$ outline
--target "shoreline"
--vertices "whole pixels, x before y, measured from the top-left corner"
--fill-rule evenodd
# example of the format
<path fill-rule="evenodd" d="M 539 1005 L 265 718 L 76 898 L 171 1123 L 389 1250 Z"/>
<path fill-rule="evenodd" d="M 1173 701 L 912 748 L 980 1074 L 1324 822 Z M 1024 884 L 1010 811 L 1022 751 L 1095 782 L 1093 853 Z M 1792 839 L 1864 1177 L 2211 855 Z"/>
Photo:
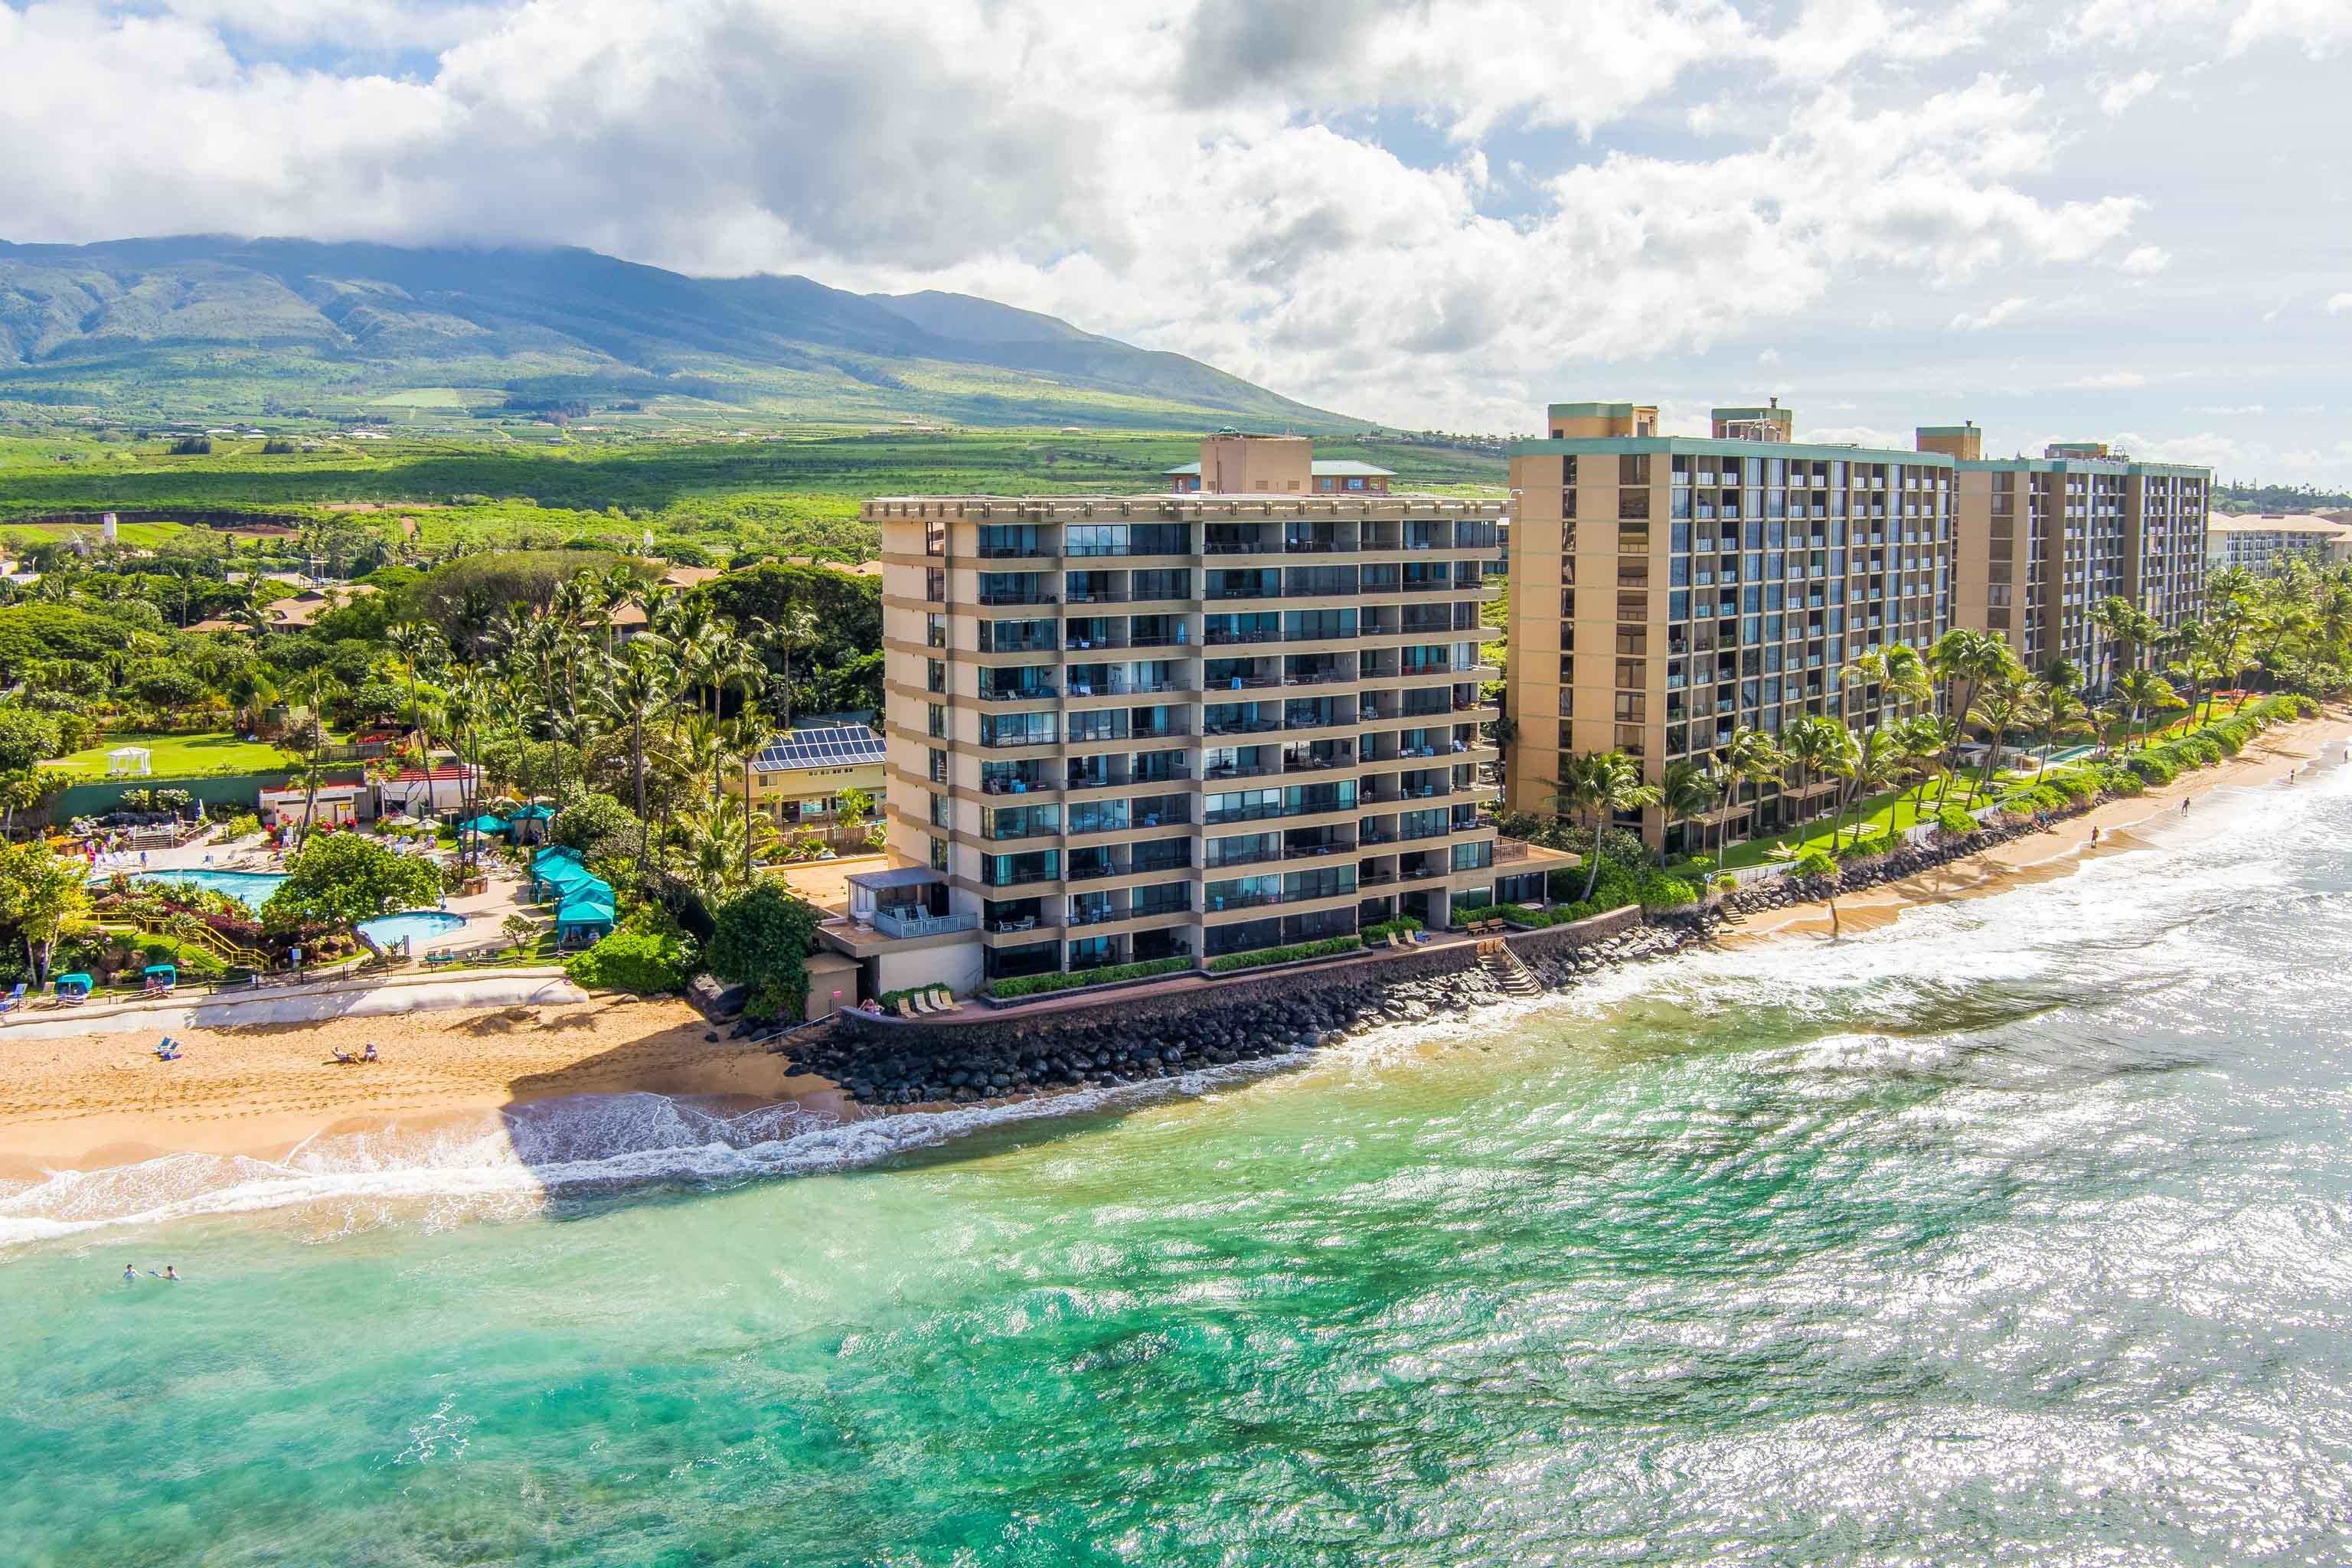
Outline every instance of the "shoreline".
<path fill-rule="evenodd" d="M 390 1131 L 421 1134 L 543 1100 L 641 1092 L 692 1100 L 730 1111 L 791 1105 L 847 1123 L 877 1116 L 973 1109 L 961 1102 L 861 1106 L 833 1078 L 793 1070 L 789 1059 L 745 1038 L 726 1038 L 683 1001 L 594 997 L 393 1016 L 343 1017 L 319 1023 L 183 1032 L 187 1057 L 169 1065 L 152 1059 L 145 1035 L 102 1033 L 8 1042 L 0 1051 L 0 1184 L 35 1184 L 59 1171 L 92 1172 L 177 1154 L 242 1156 L 276 1163 L 313 1139 Z M 1885 927 L 1909 909 L 1980 897 L 2063 877 L 2095 857 L 2152 847 L 2131 830 L 2180 813 L 2179 804 L 2219 790 L 2272 784 L 2352 738 L 2352 713 L 2330 712 L 2260 736 L 2240 757 L 1916 875 L 1839 898 L 1840 924 L 1850 934 Z M 1828 904 L 1818 900 L 1748 913 L 1713 939 L 1727 948 L 1779 940 L 1829 940 Z M 327 1065 L 330 1049 L 359 1050 L 373 1039 L 385 1059 L 366 1068 Z M 1059 1089 L 985 1098 L 983 1107 L 1053 1099 L 1079 1091 Z"/>

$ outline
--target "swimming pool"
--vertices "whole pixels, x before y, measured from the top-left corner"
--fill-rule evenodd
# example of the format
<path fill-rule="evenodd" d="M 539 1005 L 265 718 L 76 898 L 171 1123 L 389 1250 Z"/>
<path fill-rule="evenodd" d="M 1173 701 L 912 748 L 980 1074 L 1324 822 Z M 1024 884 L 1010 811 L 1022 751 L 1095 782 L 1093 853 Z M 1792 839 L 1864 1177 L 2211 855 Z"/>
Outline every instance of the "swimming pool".
<path fill-rule="evenodd" d="M 356 929 L 379 948 L 394 949 L 404 939 L 410 942 L 412 950 L 420 957 L 426 943 L 444 938 L 467 924 L 465 917 L 446 911 L 422 910 L 397 913 L 362 922 Z"/>
<path fill-rule="evenodd" d="M 257 911 L 272 892 L 288 879 L 284 874 L 196 868 L 182 868 L 137 873 L 131 879 L 136 882 L 185 885 L 226 894 Z"/>

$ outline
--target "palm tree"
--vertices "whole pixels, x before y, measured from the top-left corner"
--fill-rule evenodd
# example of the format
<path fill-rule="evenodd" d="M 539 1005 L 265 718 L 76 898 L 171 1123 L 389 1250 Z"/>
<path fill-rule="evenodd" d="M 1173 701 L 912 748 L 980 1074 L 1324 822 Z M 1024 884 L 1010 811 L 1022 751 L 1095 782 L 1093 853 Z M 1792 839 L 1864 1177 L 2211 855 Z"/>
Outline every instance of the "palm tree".
<path fill-rule="evenodd" d="M 1863 825 L 1858 807 L 1870 796 L 1895 785 L 1904 764 L 1901 742 L 1889 731 L 1874 729 L 1857 739 L 1848 731 L 1832 768 L 1841 782 L 1841 799 L 1832 830 L 1832 851 L 1835 854 L 1846 811 L 1855 810 L 1855 838 L 1859 842 Z"/>
<path fill-rule="evenodd" d="M 475 766 L 469 756 L 478 754 L 478 726 L 486 708 L 478 678 L 468 674 L 453 684 L 444 701 L 443 710 L 460 769 L 461 820 L 470 821 L 474 818 L 477 795 Z M 460 860 L 469 871 L 475 861 L 475 836 L 460 832 Z"/>
<path fill-rule="evenodd" d="M 792 654 L 795 649 L 807 647 L 818 641 L 819 630 L 814 616 L 805 608 L 792 607 L 773 621 L 757 617 L 752 623 L 751 640 L 760 648 L 775 651 L 779 660 L 779 674 L 770 689 L 782 696 L 776 706 L 778 729 L 788 730 L 792 723 Z"/>
<path fill-rule="evenodd" d="M 1927 651 L 1928 667 L 1950 689 L 1949 711 L 1963 721 L 1956 726 L 1942 764 L 1948 772 L 1956 767 L 1958 748 L 1966 735 L 1966 720 L 1976 705 L 1978 693 L 1988 682 L 2001 679 L 2017 668 L 2015 656 L 2003 637 L 1967 628 L 1955 628 L 1937 639 Z"/>
<path fill-rule="evenodd" d="M 1851 733 L 1840 721 L 1823 716 L 1811 716 L 1784 730 L 1779 747 L 1786 795 L 1793 799 L 1801 823 L 1812 784 L 1830 775 L 1843 747 L 1852 744 Z M 1786 781 L 1793 776 L 1793 785 Z"/>
<path fill-rule="evenodd" d="M 1702 816 L 1720 798 L 1720 791 L 1708 768 L 1686 759 L 1676 759 L 1666 763 L 1654 788 L 1662 819 L 1661 864 L 1664 858 L 1664 843 L 1677 821 Z"/>
<path fill-rule="evenodd" d="M 754 797 L 753 763 L 765 743 L 767 732 L 764 721 L 749 698 L 735 716 L 721 723 L 722 743 L 728 754 L 740 758 L 741 769 L 742 795 L 747 814 L 751 813 Z M 742 844 L 742 877 L 747 887 L 752 876 L 753 834 L 747 832 Z"/>
<path fill-rule="evenodd" d="M 1619 750 L 1586 756 L 1577 772 L 1579 790 L 1583 805 L 1595 817 L 1584 901 L 1591 901 L 1605 850 L 1605 835 L 1616 816 L 1659 804 L 1658 786 L 1641 782 L 1641 763 Z"/>
<path fill-rule="evenodd" d="M 417 731 L 429 773 L 432 749 L 418 691 L 420 668 L 426 664 L 440 643 L 439 632 L 425 622 L 411 620 L 390 626 L 385 636 L 405 676 L 408 696 L 408 714 L 412 727 Z"/>
<path fill-rule="evenodd" d="M 2009 735 L 2018 727 L 2029 688 L 2027 680 L 2019 673 L 2003 675 L 1984 683 L 1966 720 L 1988 732 L 1988 746 L 1979 779 L 1979 789 L 1990 790 L 1991 779 Z"/>
<path fill-rule="evenodd" d="M 2085 732 L 2090 721 L 2090 709 L 2076 692 L 2063 687 L 2044 687 L 2035 710 L 2042 731 L 2041 754 L 2034 779 L 2038 785 L 2044 778 L 2052 749 L 2060 739 L 2076 737 Z"/>
<path fill-rule="evenodd" d="M 1770 735 L 1751 727 L 1737 728 L 1722 751 L 1723 763 L 1734 778 L 1734 790 L 1742 783 L 1757 787 L 1779 778 L 1783 767 L 1783 756 Z M 1728 813 L 1718 826 L 1717 859 L 1719 867 L 1727 850 Z"/>
<path fill-rule="evenodd" d="M 640 828 L 638 864 L 641 877 L 650 856 L 650 827 L 647 816 L 645 730 L 649 722 L 656 721 L 674 701 L 678 690 L 674 667 L 657 639 L 643 638 L 629 643 L 621 658 L 613 662 L 600 697 L 610 715 L 629 731 L 634 806 Z"/>
<path fill-rule="evenodd" d="M 2131 733 L 2126 735 L 2126 751 L 2131 748 L 2133 735 L 2137 735 L 2143 746 L 2147 740 L 2143 726 L 2143 715 L 2151 718 L 2158 709 L 2180 705 L 2171 683 L 2151 670 L 2134 668 L 2126 672 L 2116 683 L 2116 695 L 2128 707 Z"/>
<path fill-rule="evenodd" d="M 1902 721 L 1890 731 L 1898 743 L 1906 772 L 1918 775 L 1919 787 L 1915 816 L 1925 814 L 1927 784 L 1931 777 L 1948 782 L 1949 773 L 1941 766 L 1956 727 L 1949 721 L 1931 712 L 1919 712 Z M 1937 810 L 1941 810 L 1943 796 L 1939 790 Z"/>

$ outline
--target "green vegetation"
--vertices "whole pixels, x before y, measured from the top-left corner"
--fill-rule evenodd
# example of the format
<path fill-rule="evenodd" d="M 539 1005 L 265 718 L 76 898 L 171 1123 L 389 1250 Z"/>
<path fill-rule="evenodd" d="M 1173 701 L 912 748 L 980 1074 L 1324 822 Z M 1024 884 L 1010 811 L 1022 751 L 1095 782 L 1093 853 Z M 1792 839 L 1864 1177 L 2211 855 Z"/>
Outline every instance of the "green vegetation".
<path fill-rule="evenodd" d="M 1831 851 L 1832 834 L 1839 839 L 1838 853 L 1849 856 L 1868 851 L 1854 851 L 1851 842 L 1856 836 L 1883 846 L 1895 841 L 1924 820 L 1944 827 L 1946 816 L 1967 818 L 1972 832 L 1975 819 L 1968 815 L 1971 807 L 1990 802 L 1992 796 L 1979 793 L 1973 784 L 1962 782 L 1948 799 L 1922 798 L 1923 787 L 1908 785 L 1880 793 L 1853 805 L 1849 820 L 1840 824 L 1817 823 L 1733 846 L 1721 859 L 1725 869 L 1764 865 L 1786 846 Z"/>
<path fill-rule="evenodd" d="M 109 735 L 102 742 L 40 764 L 60 774 L 79 778 L 104 778 L 109 769 L 108 752 L 122 746 L 145 747 L 151 752 L 150 765 L 157 780 L 231 775 L 286 770 L 288 755 L 276 745 L 245 741 L 226 732 L 178 735 L 122 732 Z"/>
<path fill-rule="evenodd" d="M 642 995 L 674 994 L 683 989 L 694 972 L 691 945 L 673 934 L 625 929 L 613 931 L 584 951 L 574 953 L 563 963 L 567 976 L 584 988 L 626 991 Z"/>
<path fill-rule="evenodd" d="M 772 882 L 761 881 L 732 898 L 719 910 L 708 951 L 709 969 L 718 978 L 749 987 L 745 1016 L 755 1019 L 798 1018 L 805 1005 L 807 986 L 805 962 L 818 925 L 818 912 Z"/>
<path fill-rule="evenodd" d="M 996 1000 L 1089 987 L 1192 970 L 1195 964 L 1190 957 L 1170 957 L 1070 973 L 1050 973 L 993 980 L 983 985 L 984 994 Z"/>
<path fill-rule="evenodd" d="M 288 879 L 273 891 L 260 910 L 264 929 L 277 933 L 345 932 L 360 922 L 387 913 L 436 907 L 443 889 L 436 869 L 425 859 L 395 853 L 373 839 L 355 833 L 337 832 L 310 837 L 287 862 Z"/>
<path fill-rule="evenodd" d="M 1206 967 L 1213 973 L 1224 973 L 1338 955 L 1360 950 L 1364 946 L 1361 935 L 1350 935 L 1294 945 L 1229 954 L 1211 959 Z"/>
<path fill-rule="evenodd" d="M 1362 927 L 1358 933 L 1366 943 L 1384 942 L 1391 935 L 1410 936 L 1423 930 L 1423 923 L 1412 916 L 1401 916 Z"/>

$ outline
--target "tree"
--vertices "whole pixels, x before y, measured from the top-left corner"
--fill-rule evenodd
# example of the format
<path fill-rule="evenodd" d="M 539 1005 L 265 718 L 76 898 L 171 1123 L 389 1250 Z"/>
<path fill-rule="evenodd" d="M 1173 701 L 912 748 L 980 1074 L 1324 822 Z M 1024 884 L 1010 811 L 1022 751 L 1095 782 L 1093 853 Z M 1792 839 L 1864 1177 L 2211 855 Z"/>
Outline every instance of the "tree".
<path fill-rule="evenodd" d="M 35 839 L 21 845 L 0 846 L 0 920 L 15 927 L 25 946 L 36 985 L 45 982 L 56 941 L 87 924 L 90 904 L 81 862 L 55 854 L 44 841 Z"/>
<path fill-rule="evenodd" d="M 289 933 L 307 929 L 345 929 L 388 912 L 435 907 L 442 892 L 436 868 L 423 858 L 397 854 L 367 837 L 350 833 L 312 834 L 288 863 L 288 877 L 265 902 L 260 914 L 266 930 Z"/>
<path fill-rule="evenodd" d="M 669 711 L 679 691 L 674 666 L 656 638 L 646 637 L 633 641 L 611 668 L 601 697 L 612 717 L 628 732 L 631 773 L 639 833 L 639 869 L 641 874 L 650 849 L 650 826 L 647 819 L 645 731 L 647 725 Z"/>
<path fill-rule="evenodd" d="M 625 805 L 609 795 L 593 792 L 578 796 L 556 816 L 550 837 L 552 843 L 576 849 L 590 862 L 617 858 L 635 850 L 640 821 Z"/>
<path fill-rule="evenodd" d="M 1837 901 L 1839 873 L 1833 856 L 1815 847 L 1808 847 L 1801 841 L 1775 846 L 1769 851 L 1770 858 L 1787 866 L 1791 876 L 1811 879 L 1826 879 L 1828 887 L 1827 906 L 1832 923 L 1832 941 L 1842 938 L 1842 927 Z"/>
<path fill-rule="evenodd" d="M 821 919 L 817 910 L 793 897 L 773 881 L 765 879 L 730 900 L 717 911 L 708 953 L 709 970 L 720 979 L 744 984 L 751 990 L 744 1010 L 747 1016 L 762 1019 L 798 1016 L 805 1005 L 807 984 L 804 963 Z"/>
<path fill-rule="evenodd" d="M 1617 815 L 1659 804 L 1658 786 L 1642 783 L 1640 763 L 1622 751 L 1611 751 L 1584 757 L 1570 771 L 1569 796 L 1594 818 L 1583 900 L 1590 902 L 1605 854 L 1605 833 Z"/>
<path fill-rule="evenodd" d="M 1661 855 L 1663 859 L 1664 839 L 1678 821 L 1698 817 L 1713 807 L 1721 797 L 1721 790 L 1706 767 L 1687 760 L 1678 759 L 1665 763 L 1656 785 L 1656 802 L 1662 816 Z M 846 828 L 848 818 L 845 811 L 843 825 Z"/>
<path fill-rule="evenodd" d="M 2116 696 L 2126 705 L 2130 717 L 2131 732 L 2138 734 L 2143 745 L 2147 738 L 2142 731 L 2143 718 L 2152 719 L 2157 710 L 2183 706 L 2169 682 L 2153 671 L 2136 668 L 2126 672 L 2116 683 Z M 2126 734 L 2126 750 L 2131 749 L 2132 736 Z"/>
<path fill-rule="evenodd" d="M 1722 752 L 1723 765 L 1734 775 L 1734 791 L 1739 782 L 1759 787 L 1780 777 L 1784 759 L 1770 735 L 1752 727 L 1737 728 Z M 1727 848 L 1727 814 L 1717 832 L 1717 861 L 1719 865 Z"/>
<path fill-rule="evenodd" d="M 1786 790 L 1795 797 L 1798 820 L 1801 822 L 1808 791 L 1815 781 L 1831 776 L 1845 750 L 1853 744 L 1851 731 L 1838 720 L 1818 715 L 1802 719 L 1784 731 L 1780 743 L 1779 757 Z M 1792 776 L 1793 785 L 1786 783 Z"/>

